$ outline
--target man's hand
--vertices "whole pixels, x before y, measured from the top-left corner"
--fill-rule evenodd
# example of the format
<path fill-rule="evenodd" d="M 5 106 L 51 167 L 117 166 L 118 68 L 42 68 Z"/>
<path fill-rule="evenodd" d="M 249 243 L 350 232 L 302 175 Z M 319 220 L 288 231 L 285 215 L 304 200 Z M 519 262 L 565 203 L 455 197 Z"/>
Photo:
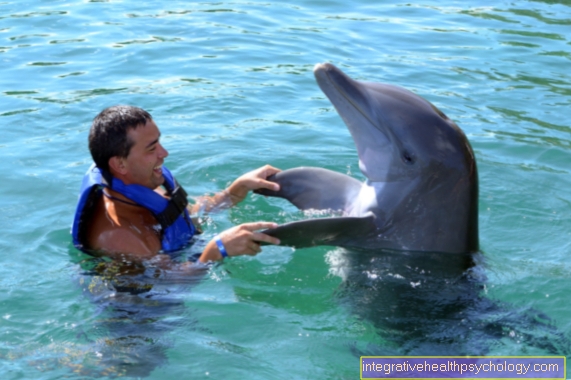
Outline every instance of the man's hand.
<path fill-rule="evenodd" d="M 262 167 L 247 173 L 241 176 L 233 182 L 227 190 L 232 202 L 234 205 L 244 200 L 249 191 L 259 189 L 267 189 L 277 191 L 279 190 L 279 185 L 273 182 L 267 181 L 267 177 L 282 171 L 269 165 L 266 165 Z"/>
<path fill-rule="evenodd" d="M 276 245 L 280 244 L 279 239 L 257 232 L 258 230 L 277 227 L 277 223 L 259 222 L 253 223 L 246 223 L 229 229 L 221 233 L 219 236 L 227 252 L 228 256 L 251 255 L 255 255 L 261 251 L 260 242 L 265 242 Z M 213 239 L 207 245 L 199 260 L 202 262 L 217 261 L 222 259 L 221 253 Z"/>

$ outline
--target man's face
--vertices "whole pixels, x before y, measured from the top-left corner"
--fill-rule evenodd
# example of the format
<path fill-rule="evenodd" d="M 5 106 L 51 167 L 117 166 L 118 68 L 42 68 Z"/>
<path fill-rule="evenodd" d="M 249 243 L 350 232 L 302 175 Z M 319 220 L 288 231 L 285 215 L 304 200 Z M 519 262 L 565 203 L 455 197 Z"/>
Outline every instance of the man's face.
<path fill-rule="evenodd" d="M 125 184 L 138 184 L 149 188 L 154 189 L 162 185 L 164 181 L 162 170 L 164 159 L 168 156 L 168 152 L 163 148 L 159 141 L 160 136 L 160 132 L 154 121 L 150 120 L 144 126 L 140 126 L 128 130 L 127 137 L 134 143 L 127 157 L 122 159 L 123 166 L 122 175 L 122 179 Z"/>

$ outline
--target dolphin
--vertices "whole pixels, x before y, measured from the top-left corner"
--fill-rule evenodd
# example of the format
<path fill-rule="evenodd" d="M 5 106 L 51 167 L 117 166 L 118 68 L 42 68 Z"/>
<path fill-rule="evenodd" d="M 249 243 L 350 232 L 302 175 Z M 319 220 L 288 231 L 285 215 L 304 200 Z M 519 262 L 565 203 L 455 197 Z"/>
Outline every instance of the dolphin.
<path fill-rule="evenodd" d="M 566 355 L 571 349 L 571 343 L 566 335 L 558 331 L 551 319 L 533 308 L 518 308 L 486 297 L 486 277 L 481 264 L 485 258 L 478 248 L 478 177 L 474 153 L 465 135 L 455 123 L 433 105 L 416 94 L 397 86 L 353 80 L 332 64 L 316 64 L 314 71 L 318 84 L 343 119 L 356 145 L 360 168 L 366 179 L 363 183 L 347 175 L 320 168 L 301 167 L 283 171 L 268 179 L 280 183 L 280 191 L 263 190 L 259 193 L 285 198 L 302 210 L 334 210 L 342 216 L 298 221 L 284 224 L 265 232 L 281 239 L 282 244 L 300 248 L 317 245 L 340 246 L 325 254 L 331 273 L 343 279 L 336 293 L 340 303 L 347 306 L 362 320 L 371 321 L 383 342 L 382 346 L 369 345 L 364 352 L 357 346 L 353 350 L 356 355 L 432 355 L 436 352 L 445 355 L 487 355 L 491 347 L 507 345 L 509 351 L 523 343 L 551 355 Z"/>
<path fill-rule="evenodd" d="M 260 194 L 285 198 L 302 210 L 330 210 L 341 212 L 341 217 L 312 219 L 288 223 L 263 232 L 281 238 L 282 244 L 300 248 L 319 245 L 397 250 L 454 253 L 478 252 L 478 180 L 476 162 L 470 143 L 461 129 L 442 112 L 428 101 L 410 91 L 394 85 L 359 81 L 352 79 L 331 63 L 315 65 L 314 74 L 318 84 L 342 118 L 354 140 L 359 158 L 359 167 L 366 178 L 364 183 L 346 175 L 320 168 L 302 167 L 283 171 L 268 179 L 280 184 L 280 191 L 260 190 Z"/>

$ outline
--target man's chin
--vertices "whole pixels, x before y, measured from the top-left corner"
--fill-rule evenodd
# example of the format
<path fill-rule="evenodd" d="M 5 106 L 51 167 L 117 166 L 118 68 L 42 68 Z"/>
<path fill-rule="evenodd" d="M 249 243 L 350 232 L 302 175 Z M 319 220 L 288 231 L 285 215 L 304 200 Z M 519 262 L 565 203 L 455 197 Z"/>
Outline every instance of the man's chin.
<path fill-rule="evenodd" d="M 162 186 L 165 181 L 165 179 L 164 175 L 161 174 L 160 176 L 155 176 L 153 179 L 153 184 L 155 185 L 154 189 L 155 188 Z"/>

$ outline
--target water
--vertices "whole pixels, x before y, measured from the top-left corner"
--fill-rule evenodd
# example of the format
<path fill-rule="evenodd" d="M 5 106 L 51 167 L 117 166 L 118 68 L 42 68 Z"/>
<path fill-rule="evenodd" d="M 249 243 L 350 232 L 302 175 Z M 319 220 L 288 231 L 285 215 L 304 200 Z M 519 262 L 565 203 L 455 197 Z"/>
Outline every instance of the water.
<path fill-rule="evenodd" d="M 354 145 L 344 125 L 313 79 L 312 65 L 329 60 L 357 79 L 394 83 L 410 89 L 430 100 L 465 129 L 477 156 L 480 178 L 480 239 L 483 258 L 478 268 L 482 289 L 470 287 L 467 310 L 479 310 L 482 304 L 498 306 L 497 313 L 509 315 L 495 338 L 482 339 L 486 353 L 498 355 L 544 355 L 552 353 L 537 342 L 549 323 L 548 341 L 571 335 L 568 294 L 571 284 L 570 246 L 571 208 L 569 165 L 571 161 L 571 127 L 568 116 L 571 103 L 571 3 L 567 1 L 422 1 L 417 3 L 357 1 L 186 2 L 98 1 L 69 2 L 33 0 L 0 2 L 0 170 L 3 185 L 0 189 L 0 371 L 3 379 L 94 378 L 120 376 L 163 378 L 357 378 L 359 354 L 405 351 L 419 336 L 395 345 L 388 327 L 373 319 L 383 304 L 363 309 L 362 297 L 372 293 L 347 288 L 334 270 L 339 249 L 323 247 L 295 251 L 284 247 L 268 247 L 257 257 L 239 257 L 212 269 L 202 281 L 170 281 L 131 274 L 115 280 L 155 284 L 152 291 L 138 295 L 108 291 L 102 270 L 95 275 L 97 263 L 71 246 L 69 231 L 81 177 L 91 162 L 86 142 L 90 122 L 101 109 L 114 104 L 134 104 L 150 111 L 162 131 L 170 169 L 193 196 L 220 190 L 241 174 L 267 163 L 284 169 L 304 165 L 323 167 L 364 178 L 358 169 Z M 260 220 L 288 221 L 303 218 L 292 206 L 279 200 L 253 196 L 236 208 L 207 218 L 206 237 L 239 223 Z M 429 315 L 421 297 L 407 288 L 404 300 Z M 534 326 L 530 320 L 541 312 L 547 322 Z M 378 294 L 393 281 L 377 281 Z M 427 326 L 435 320 L 417 317 L 416 323 Z M 465 347 L 480 347 L 477 337 Z M 519 339 L 527 327 L 531 339 Z"/>

